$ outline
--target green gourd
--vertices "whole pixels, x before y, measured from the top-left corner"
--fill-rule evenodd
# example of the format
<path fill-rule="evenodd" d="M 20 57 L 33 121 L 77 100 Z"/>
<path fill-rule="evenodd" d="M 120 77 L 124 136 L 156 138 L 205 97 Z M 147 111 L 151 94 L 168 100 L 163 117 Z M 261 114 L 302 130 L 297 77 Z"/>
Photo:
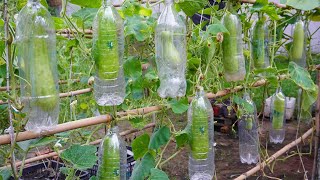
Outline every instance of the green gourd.
<path fill-rule="evenodd" d="M 302 20 L 299 20 L 295 25 L 293 32 L 293 38 L 291 50 L 291 58 L 293 61 L 297 61 L 297 62 L 301 60 L 302 57 L 303 59 L 304 47 L 305 41 L 305 37 L 304 24 Z"/>
<path fill-rule="evenodd" d="M 192 156 L 194 159 L 201 160 L 205 159 L 208 157 L 209 147 L 209 137 L 208 130 L 209 132 L 208 121 L 208 114 L 206 106 L 203 98 L 200 98 L 194 101 L 193 101 L 191 106 L 192 108 L 192 114 L 191 135 L 191 150 Z"/>
<path fill-rule="evenodd" d="M 173 36 L 172 32 L 168 31 L 164 31 L 162 32 L 161 33 L 161 37 L 163 52 L 163 56 L 164 60 L 170 63 L 170 64 L 175 66 L 178 67 L 181 62 L 180 54 L 176 48 L 173 43 Z"/>
<path fill-rule="evenodd" d="M 97 76 L 101 79 L 106 80 L 112 80 L 118 78 L 119 66 L 119 61 L 118 40 L 117 29 L 115 20 L 112 13 L 113 11 L 111 6 L 102 6 L 99 10 L 95 18 L 93 43 L 92 52 L 95 63 L 95 67 Z"/>
<path fill-rule="evenodd" d="M 209 62 L 214 56 L 216 48 L 216 45 L 214 41 L 210 38 L 209 38 L 203 42 L 202 47 L 203 45 L 202 52 L 202 59 L 206 61 L 208 64 Z"/>
<path fill-rule="evenodd" d="M 285 96 L 281 93 L 283 92 L 279 92 L 275 94 L 273 98 L 274 98 L 273 101 L 272 121 L 272 125 L 273 129 L 277 130 L 283 128 L 283 125 L 285 113 Z"/>
<path fill-rule="evenodd" d="M 265 60 L 265 27 L 264 29 L 265 21 L 263 20 L 258 20 L 253 29 L 252 40 L 252 57 L 255 69 L 256 68 L 264 68 Z"/>
<path fill-rule="evenodd" d="M 101 148 L 102 151 L 100 155 L 100 161 L 99 168 L 97 174 L 97 178 L 100 180 L 120 180 L 120 147 L 117 135 L 115 133 L 111 133 L 105 137 L 100 148 Z"/>
<path fill-rule="evenodd" d="M 246 124 L 245 128 L 248 130 L 251 130 L 253 126 L 253 119 L 254 119 L 253 115 L 248 115 L 248 116 L 245 120 L 245 124 Z"/>
<path fill-rule="evenodd" d="M 223 24 L 229 32 L 229 34 L 224 32 L 224 36 L 222 44 L 223 54 L 223 65 L 226 72 L 231 74 L 236 73 L 239 71 L 239 66 L 237 44 L 238 44 L 237 33 L 238 29 L 237 28 L 238 19 L 237 16 L 229 12 L 228 12 L 224 15 L 223 20 Z"/>

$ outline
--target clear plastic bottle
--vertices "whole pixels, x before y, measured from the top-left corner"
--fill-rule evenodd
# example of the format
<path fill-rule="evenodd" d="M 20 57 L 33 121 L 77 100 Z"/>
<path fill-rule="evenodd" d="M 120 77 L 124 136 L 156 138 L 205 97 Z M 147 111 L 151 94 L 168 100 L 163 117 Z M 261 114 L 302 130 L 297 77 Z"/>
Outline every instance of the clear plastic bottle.
<path fill-rule="evenodd" d="M 241 22 L 237 14 L 236 13 L 232 13 L 233 11 L 232 6 L 232 2 L 228 1 L 227 4 L 228 10 L 224 15 L 222 18 L 222 22 L 223 24 L 229 32 L 229 34 L 225 33 L 222 35 L 224 36 L 222 44 L 223 57 L 222 60 L 224 68 L 224 76 L 226 80 L 226 81 L 230 82 L 231 81 L 239 81 L 244 79 L 246 73 L 245 64 L 245 59 L 243 53 L 242 27 Z"/>
<path fill-rule="evenodd" d="M 16 23 L 16 36 L 15 41 L 17 49 L 17 54 L 20 77 L 21 102 L 22 102 L 24 106 L 23 112 L 27 114 L 26 118 L 28 121 L 25 127 L 26 130 L 37 132 L 46 131 L 51 129 L 58 124 L 59 112 L 59 97 L 58 78 L 56 56 L 56 37 L 54 23 L 48 10 L 40 4 L 39 0 L 29 0 L 24 8 L 22 8 L 18 15 Z"/>
<path fill-rule="evenodd" d="M 189 154 L 189 178 L 192 180 L 211 180 L 214 175 L 215 166 L 214 159 L 214 148 L 213 144 L 214 140 L 214 132 L 213 115 L 213 111 L 210 102 L 207 97 L 206 97 L 202 87 L 200 87 L 190 105 L 188 111 L 188 123 L 187 127 L 191 133 L 191 139 L 190 143 L 191 151 Z"/>
<path fill-rule="evenodd" d="M 300 16 L 300 18 L 294 25 L 292 29 L 292 35 L 293 39 L 292 41 L 292 45 L 290 49 L 290 60 L 293 61 L 299 65 L 299 66 L 304 67 L 306 66 L 306 29 L 305 25 Z"/>
<path fill-rule="evenodd" d="M 124 142 L 119 134 L 119 130 L 118 126 L 115 126 L 108 130 L 108 131 L 106 135 L 103 139 L 100 145 L 99 152 L 98 167 L 97 178 L 100 180 L 118 179 L 122 180 L 126 180 L 127 178 L 127 151 L 125 142 Z"/>
<path fill-rule="evenodd" d="M 95 17 L 93 24 L 93 43 L 92 52 L 93 58 L 95 62 L 95 71 L 94 94 L 97 104 L 101 106 L 110 106 L 117 105 L 121 104 L 124 100 L 126 94 L 125 91 L 125 82 L 123 68 L 124 44 L 124 28 L 123 21 L 117 11 L 113 6 L 110 0 L 104 0 L 102 7 L 98 11 Z"/>
<path fill-rule="evenodd" d="M 163 98 L 170 97 L 180 97 L 185 96 L 186 90 L 186 80 L 185 76 L 186 66 L 186 26 L 176 11 L 174 7 L 173 0 L 165 0 L 165 7 L 158 20 L 156 28 L 155 38 L 156 60 L 158 73 L 160 81 L 160 86 L 158 90 L 159 96 Z"/>
<path fill-rule="evenodd" d="M 257 69 L 262 69 L 267 67 L 270 65 L 269 61 L 268 38 L 269 40 L 268 26 L 266 22 L 266 18 L 264 17 L 260 17 L 255 23 L 255 24 L 252 29 L 251 38 L 251 55 L 253 62 L 253 66 Z"/>
<path fill-rule="evenodd" d="M 286 99 L 284 94 L 282 93 L 281 88 L 279 88 L 275 91 L 277 92 L 272 96 L 271 105 L 271 124 L 269 134 L 270 142 L 276 143 L 282 143 L 285 137 L 285 129 L 286 117 L 285 119 L 286 111 Z"/>
<path fill-rule="evenodd" d="M 244 112 L 238 124 L 239 142 L 239 149 L 240 159 L 242 163 L 252 164 L 253 163 L 257 163 L 259 159 L 259 144 L 258 127 L 257 122 L 256 107 L 254 103 L 251 99 L 249 95 L 250 94 L 245 93 L 243 99 L 245 101 L 253 107 L 254 111 L 254 112 L 250 113 L 248 112 Z"/>

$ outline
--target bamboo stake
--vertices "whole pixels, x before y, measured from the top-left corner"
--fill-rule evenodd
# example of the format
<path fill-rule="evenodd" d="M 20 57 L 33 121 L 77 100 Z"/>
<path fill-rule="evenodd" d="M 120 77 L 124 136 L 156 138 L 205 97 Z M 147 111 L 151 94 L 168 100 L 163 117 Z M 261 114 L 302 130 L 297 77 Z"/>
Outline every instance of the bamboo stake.
<path fill-rule="evenodd" d="M 261 163 L 260 163 L 256 166 L 250 170 L 244 173 L 235 179 L 236 180 L 243 180 L 254 174 L 260 170 L 265 168 L 266 165 L 269 164 L 293 147 L 294 147 L 298 144 L 303 140 L 304 140 L 313 133 L 314 129 L 312 128 L 311 128 L 299 138 L 293 141 L 289 144 L 288 144 L 284 147 L 278 151 L 270 157 L 265 161 Z"/>
<path fill-rule="evenodd" d="M 58 154 L 57 152 L 52 152 L 50 153 L 38 156 L 25 160 L 25 164 L 31 163 L 37 161 L 52 157 L 57 156 Z M 151 123 L 149 124 L 148 124 L 140 130 L 138 129 L 133 129 L 121 132 L 120 134 L 121 136 L 125 136 L 136 132 L 154 127 L 155 127 L 155 123 Z M 90 145 L 97 145 L 101 143 L 102 139 L 98 139 L 100 140 L 96 140 L 90 143 Z M 21 166 L 22 162 L 23 161 L 20 161 L 16 163 L 17 168 L 18 167 Z M 64 151 L 60 149 L 59 154 L 61 153 Z M 5 167 L 9 167 L 12 165 L 6 165 L 8 166 L 3 166 Z"/>
<path fill-rule="evenodd" d="M 314 180 L 316 175 L 317 169 L 318 150 L 320 130 L 319 128 L 320 124 L 320 93 L 318 93 L 317 105 L 316 112 L 316 120 L 315 122 L 316 134 L 314 138 L 315 145 L 314 148 L 314 159 L 312 173 L 312 178 L 310 179 Z M 318 87 L 320 90 L 320 73 L 318 70 L 317 72 L 317 81 Z"/>

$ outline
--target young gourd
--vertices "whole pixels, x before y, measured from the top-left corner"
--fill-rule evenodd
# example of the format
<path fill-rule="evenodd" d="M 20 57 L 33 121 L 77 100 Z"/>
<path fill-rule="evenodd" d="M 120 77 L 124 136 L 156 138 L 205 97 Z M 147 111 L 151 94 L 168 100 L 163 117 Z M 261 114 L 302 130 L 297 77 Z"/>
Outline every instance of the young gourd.
<path fill-rule="evenodd" d="M 17 54 L 20 77 L 21 100 L 24 106 L 23 112 L 27 114 L 26 118 L 28 121 L 24 129 L 37 132 L 49 130 L 58 123 L 59 111 L 58 79 L 56 59 L 56 38 L 54 24 L 50 14 L 46 8 L 40 4 L 39 0 L 29 0 L 25 6 L 21 10 L 18 15 L 16 25 L 16 40 Z"/>
<path fill-rule="evenodd" d="M 95 73 L 94 94 L 97 104 L 101 106 L 107 106 L 118 105 L 122 103 L 124 99 L 125 95 L 125 83 L 123 69 L 124 40 L 124 35 L 123 28 L 124 30 L 123 22 L 120 16 L 116 10 L 111 3 L 111 0 L 104 0 L 102 7 L 98 11 L 95 17 L 93 24 L 93 38 L 92 55 L 95 62 Z"/>
<path fill-rule="evenodd" d="M 165 7 L 158 20 L 156 28 L 155 38 L 156 60 L 157 68 L 160 81 L 160 87 L 158 88 L 158 92 L 159 96 L 163 98 L 170 97 L 174 98 L 184 96 L 186 92 L 186 81 L 185 77 L 186 63 L 186 26 L 183 21 L 174 9 L 173 0 L 165 0 Z"/>
<path fill-rule="evenodd" d="M 189 176 L 191 180 L 203 179 L 204 180 L 210 180 L 213 178 L 215 165 L 214 164 L 214 154 L 213 143 L 214 139 L 213 111 L 210 103 L 204 92 L 202 87 L 200 87 L 190 105 L 188 111 L 188 123 L 187 128 L 190 133 L 190 148 L 191 152 L 189 154 Z"/>
<path fill-rule="evenodd" d="M 253 66 L 257 69 L 261 69 L 265 68 L 270 65 L 269 64 L 268 47 L 268 27 L 266 23 L 265 17 L 262 17 L 257 20 L 253 28 L 252 27 L 251 46 L 251 55 L 253 62 Z"/>
<path fill-rule="evenodd" d="M 306 35 L 305 26 L 304 22 L 300 19 L 294 25 L 292 31 L 292 37 L 293 37 L 292 41 L 292 45 L 290 51 L 290 59 L 299 65 L 299 66 L 304 67 L 306 66 Z"/>
<path fill-rule="evenodd" d="M 226 81 L 230 82 L 231 81 L 236 81 L 243 80 L 246 74 L 244 58 L 243 52 L 242 27 L 241 22 L 237 14 L 233 14 L 232 11 L 232 1 L 227 1 L 228 10 L 230 10 L 226 12 L 222 18 L 222 22 L 223 24 L 229 32 L 230 33 L 224 33 L 223 36 L 222 48 L 223 54 L 222 60 L 224 69 L 224 76 L 226 80 Z"/>

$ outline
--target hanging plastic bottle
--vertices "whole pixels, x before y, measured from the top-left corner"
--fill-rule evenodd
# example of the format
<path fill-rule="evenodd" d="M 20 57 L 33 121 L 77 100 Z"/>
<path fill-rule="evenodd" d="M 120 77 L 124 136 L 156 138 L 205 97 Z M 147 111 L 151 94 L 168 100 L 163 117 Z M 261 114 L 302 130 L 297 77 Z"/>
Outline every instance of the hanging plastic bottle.
<path fill-rule="evenodd" d="M 233 13 L 232 2 L 233 1 L 228 1 L 227 4 L 228 11 L 226 12 L 222 18 L 222 22 L 223 24 L 229 32 L 229 34 L 225 33 L 223 35 L 223 40 L 222 44 L 223 56 L 222 60 L 224 68 L 224 76 L 226 80 L 226 81 L 230 82 L 231 81 L 236 81 L 243 80 L 245 76 L 246 72 L 245 67 L 245 61 L 243 53 L 242 27 L 241 22 L 237 14 Z"/>
<path fill-rule="evenodd" d="M 268 26 L 266 23 L 266 18 L 264 17 L 260 17 L 255 23 L 255 24 L 252 29 L 251 40 L 251 55 L 253 62 L 253 66 L 257 69 L 262 69 L 267 67 L 270 65 L 269 60 L 268 39 Z"/>
<path fill-rule="evenodd" d="M 93 43 L 92 52 L 93 58 L 95 62 L 95 71 L 94 94 L 97 104 L 101 106 L 108 106 L 117 105 L 121 104 L 124 100 L 125 96 L 125 82 L 123 70 L 124 41 L 124 28 L 123 21 L 117 11 L 113 6 L 110 0 L 104 0 L 102 7 L 98 11 L 95 17 L 93 24 Z"/>
<path fill-rule="evenodd" d="M 292 29 L 292 38 L 293 36 L 292 45 L 290 51 L 290 59 L 299 65 L 299 66 L 304 67 L 306 66 L 306 30 L 305 25 L 300 16 L 300 18 L 294 25 Z"/>
<path fill-rule="evenodd" d="M 256 107 L 254 103 L 251 99 L 249 95 L 250 94 L 245 93 L 243 99 L 245 101 L 249 104 L 251 105 L 254 110 L 253 112 L 246 112 L 245 110 L 238 124 L 239 138 L 239 149 L 240 159 L 242 163 L 252 164 L 253 163 L 257 163 L 259 159 L 259 144 L 258 129 L 257 122 Z"/>
<path fill-rule="evenodd" d="M 125 143 L 121 138 L 119 134 L 119 130 L 118 126 L 115 126 L 108 130 L 108 131 L 106 135 L 103 139 L 100 145 L 99 152 L 99 158 L 98 162 L 99 162 L 98 168 L 97 177 L 100 180 L 109 180 L 111 179 L 126 180 L 127 172 L 127 152 Z"/>
<path fill-rule="evenodd" d="M 156 59 L 157 68 L 160 81 L 160 86 L 158 90 L 159 96 L 163 98 L 170 97 L 180 97 L 185 96 L 186 90 L 186 81 L 185 77 L 186 63 L 186 26 L 180 17 L 175 10 L 173 0 L 165 0 L 165 7 L 159 18 L 157 23 L 155 37 Z"/>
<path fill-rule="evenodd" d="M 215 166 L 214 159 L 214 146 L 213 148 L 214 136 L 213 111 L 210 103 L 204 92 L 201 86 L 197 92 L 195 97 L 191 103 L 188 110 L 188 122 L 187 129 L 189 129 L 190 135 L 190 143 L 191 151 L 189 154 L 189 178 L 192 180 L 210 180 L 213 178 Z"/>
<path fill-rule="evenodd" d="M 46 8 L 40 4 L 39 0 L 29 0 L 26 5 L 21 10 L 18 15 L 16 23 L 16 36 L 15 41 L 17 49 L 17 54 L 20 77 L 21 102 L 25 105 L 23 110 L 26 114 L 27 123 L 25 127 L 26 130 L 37 132 L 50 130 L 54 126 L 58 124 L 59 110 L 59 96 L 58 79 L 56 59 L 56 38 L 54 24 L 50 14 Z"/>
<path fill-rule="evenodd" d="M 285 119 L 286 112 L 285 114 L 286 108 L 286 99 L 284 94 L 282 93 L 281 88 L 279 88 L 275 91 L 277 92 L 272 96 L 271 113 L 271 123 L 272 121 L 271 127 L 269 133 L 270 142 L 277 143 L 282 143 L 285 137 L 285 125 L 286 117 Z"/>

